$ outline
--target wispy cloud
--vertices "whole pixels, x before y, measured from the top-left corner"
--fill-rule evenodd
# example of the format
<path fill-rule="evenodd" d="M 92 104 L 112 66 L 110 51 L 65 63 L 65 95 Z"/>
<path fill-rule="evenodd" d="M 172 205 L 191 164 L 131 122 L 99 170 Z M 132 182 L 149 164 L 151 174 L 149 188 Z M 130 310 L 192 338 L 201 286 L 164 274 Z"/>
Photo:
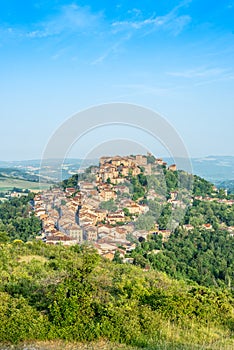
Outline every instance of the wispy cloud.
<path fill-rule="evenodd" d="M 81 7 L 75 4 L 70 4 L 72 5 L 63 6 L 60 10 L 57 15 L 55 15 L 51 18 L 46 21 L 41 22 L 34 25 L 35 30 L 31 30 L 26 34 L 30 38 L 40 38 L 52 36 L 61 34 L 64 32 L 69 32 L 84 31 L 91 28 L 96 26 L 101 18 L 101 13 L 97 14 L 93 14 L 88 7 Z"/>
<path fill-rule="evenodd" d="M 88 6 L 82 7 L 75 4 L 71 4 L 69 5 L 63 6 L 58 9 L 57 12 L 43 20 L 36 23 L 30 23 L 24 28 L 16 26 L 12 24 L 6 25 L 2 28 L 0 28 L 0 33 L 6 37 L 18 38 L 39 39 L 51 37 L 58 35 L 73 33 L 84 33 L 88 32 L 95 31 L 99 25 L 102 19 L 102 13 L 93 13 Z"/>
<path fill-rule="evenodd" d="M 97 65 L 103 63 L 109 56 L 118 54 L 119 53 L 123 51 L 123 46 L 124 42 L 128 41 L 131 37 L 131 35 L 129 34 L 127 35 L 126 35 L 119 40 L 109 46 L 101 55 L 91 62 L 91 65 Z"/>
<path fill-rule="evenodd" d="M 181 14 L 181 10 L 186 8 L 191 0 L 185 0 L 175 7 L 169 12 L 162 16 L 157 16 L 153 14 L 149 17 L 144 17 L 143 11 L 135 7 L 127 12 L 127 20 L 123 19 L 118 21 L 105 17 L 104 11 L 95 12 L 88 6 L 79 6 L 75 3 L 57 8 L 53 13 L 35 23 L 28 23 L 24 28 L 10 24 L 0 31 L 0 36 L 8 40 L 9 38 L 22 40 L 26 39 L 32 42 L 40 39 L 44 43 L 43 39 L 58 38 L 59 43 L 55 49 L 55 54 L 52 55 L 52 59 L 56 60 L 66 53 L 63 46 L 61 49 L 61 41 L 66 48 L 70 41 L 74 47 L 77 43 L 77 37 L 84 39 L 84 37 L 99 37 L 100 41 L 100 45 L 94 49 L 94 58 L 91 64 L 94 65 L 100 64 L 110 57 L 119 54 L 124 51 L 127 47 L 126 43 L 132 39 L 134 40 L 134 33 L 139 32 L 141 37 L 149 34 L 158 29 L 165 30 L 175 35 L 180 34 L 190 22 L 192 17 L 185 13 Z M 67 37 L 72 38 L 68 43 Z"/>
<path fill-rule="evenodd" d="M 190 79 L 199 78 L 207 78 L 221 76 L 224 74 L 225 74 L 229 71 L 227 69 L 219 68 L 210 68 L 198 67 L 200 68 L 191 69 L 180 71 L 171 72 L 167 72 L 167 75 L 184 78 Z"/>
<path fill-rule="evenodd" d="M 118 46 L 119 46 L 117 42 L 116 44 L 115 44 L 110 47 L 102 54 L 91 62 L 91 65 L 97 65 L 102 63 L 112 54 L 116 53 Z"/>
<path fill-rule="evenodd" d="M 149 33 L 158 29 L 162 29 L 170 31 L 173 35 L 177 35 L 181 33 L 186 26 L 192 21 L 190 15 L 180 15 L 179 13 L 180 9 L 186 6 L 192 1 L 188 0 L 182 2 L 177 6 L 173 8 L 170 12 L 165 15 L 161 16 L 152 15 L 151 17 L 145 18 L 139 18 L 142 17 L 140 12 L 132 11 L 137 15 L 131 20 L 116 21 L 112 23 L 112 27 L 115 33 L 130 30 L 134 30 L 138 31 L 140 30 L 144 30 Z"/>
<path fill-rule="evenodd" d="M 234 74 L 233 70 L 224 68 L 210 68 L 200 67 L 198 68 L 190 69 L 182 71 L 170 72 L 167 73 L 167 75 L 178 78 L 180 78 L 188 80 L 193 80 L 194 82 L 194 86 L 200 86 L 205 85 L 212 84 L 217 82 L 232 81 L 234 80 Z"/>

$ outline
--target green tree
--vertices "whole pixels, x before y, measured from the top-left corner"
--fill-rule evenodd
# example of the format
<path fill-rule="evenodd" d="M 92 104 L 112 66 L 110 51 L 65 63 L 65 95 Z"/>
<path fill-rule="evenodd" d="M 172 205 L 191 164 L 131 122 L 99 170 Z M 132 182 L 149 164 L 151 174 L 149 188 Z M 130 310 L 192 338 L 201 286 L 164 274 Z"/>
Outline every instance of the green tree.
<path fill-rule="evenodd" d="M 109 199 L 111 200 L 105 201 L 100 203 L 99 208 L 102 209 L 107 210 L 111 212 L 115 212 L 118 208 L 113 199 Z"/>
<path fill-rule="evenodd" d="M 136 228 L 139 230 L 145 230 L 149 231 L 149 230 L 153 229 L 153 228 L 155 224 L 155 220 L 153 216 L 149 215 L 148 216 L 146 212 L 146 214 L 140 215 L 137 220 L 136 223 Z"/>

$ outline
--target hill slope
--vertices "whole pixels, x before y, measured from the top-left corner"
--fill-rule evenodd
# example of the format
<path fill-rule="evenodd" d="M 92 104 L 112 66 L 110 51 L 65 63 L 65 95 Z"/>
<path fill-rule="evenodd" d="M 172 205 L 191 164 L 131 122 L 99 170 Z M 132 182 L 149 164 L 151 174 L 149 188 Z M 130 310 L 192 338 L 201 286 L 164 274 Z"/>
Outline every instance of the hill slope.
<path fill-rule="evenodd" d="M 228 345 L 234 344 L 231 339 L 234 325 L 234 306 L 232 296 L 226 291 L 216 290 L 176 281 L 169 278 L 165 275 L 154 271 L 144 272 L 139 268 L 133 266 L 111 263 L 102 259 L 91 249 L 85 246 L 68 248 L 56 246 L 46 246 L 40 243 L 23 244 L 18 241 L 10 245 L 1 245 L 0 266 L 1 281 L 0 286 L 0 314 L 1 320 L 0 341 L 19 342 L 29 340 L 63 339 L 70 341 L 96 341 L 104 339 L 114 342 L 126 343 L 137 348 L 146 347 L 150 349 L 194 349 L 198 346 L 205 349 L 228 349 Z"/>

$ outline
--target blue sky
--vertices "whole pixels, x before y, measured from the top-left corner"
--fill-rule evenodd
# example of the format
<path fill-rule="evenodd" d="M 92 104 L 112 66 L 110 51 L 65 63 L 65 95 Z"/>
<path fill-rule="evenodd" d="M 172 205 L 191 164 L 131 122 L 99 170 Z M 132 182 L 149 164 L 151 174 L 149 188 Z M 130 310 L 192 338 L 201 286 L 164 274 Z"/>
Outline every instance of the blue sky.
<path fill-rule="evenodd" d="M 105 1 L 25 0 L 23 3 L 17 0 L 1 0 L 0 5 L 0 92 L 1 96 L 0 111 L 1 119 L 0 160 L 29 159 L 40 158 L 50 136 L 68 117 L 81 110 L 97 104 L 113 102 L 128 102 L 151 108 L 167 118 L 181 136 L 191 156 L 218 155 L 234 155 L 233 129 L 234 123 L 234 1 L 186 0 Z M 84 141 L 71 155 L 79 157 L 87 152 Z"/>

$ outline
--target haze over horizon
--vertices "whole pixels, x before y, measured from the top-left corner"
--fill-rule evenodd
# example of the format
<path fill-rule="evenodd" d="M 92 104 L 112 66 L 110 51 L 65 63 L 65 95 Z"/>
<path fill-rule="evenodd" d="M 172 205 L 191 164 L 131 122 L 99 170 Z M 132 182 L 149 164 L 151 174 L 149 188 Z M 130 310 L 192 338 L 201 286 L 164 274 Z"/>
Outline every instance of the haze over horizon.
<path fill-rule="evenodd" d="M 1 160 L 15 160 L 40 159 L 47 143 L 54 131 L 70 116 L 93 105 L 116 102 L 137 104 L 153 110 L 164 116 L 182 138 L 191 157 L 204 157 L 210 155 L 234 156 L 233 128 L 234 112 L 234 2 L 230 0 L 219 2 L 195 0 L 174 0 L 153 2 L 148 0 L 131 2 L 123 1 L 92 1 L 44 0 L 26 1 L 23 6 L 19 1 L 11 0 L 0 3 L 0 48 L 1 136 L 0 140 Z M 71 148 L 69 156 L 73 158 L 81 158 L 95 147 L 105 142 L 118 139 L 120 135 L 147 148 L 154 147 L 155 152 L 161 156 L 168 156 L 160 144 L 155 145 L 148 135 L 135 131 L 124 130 L 120 127 L 114 130 L 109 127 L 101 133 L 97 131 L 92 131 Z"/>

